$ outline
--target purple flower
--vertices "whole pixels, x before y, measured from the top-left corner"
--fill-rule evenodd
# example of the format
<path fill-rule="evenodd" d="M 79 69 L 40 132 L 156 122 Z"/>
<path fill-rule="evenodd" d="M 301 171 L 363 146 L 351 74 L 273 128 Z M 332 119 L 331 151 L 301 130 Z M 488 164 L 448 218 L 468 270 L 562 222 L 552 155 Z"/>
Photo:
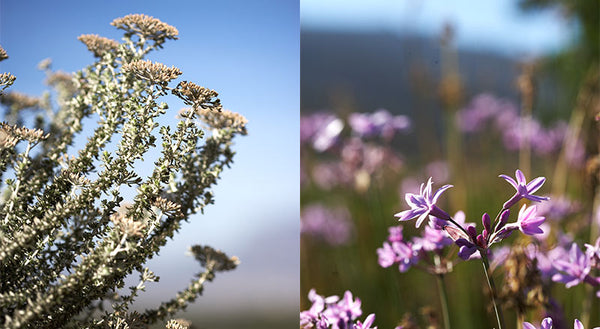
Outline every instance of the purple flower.
<path fill-rule="evenodd" d="M 411 209 L 397 213 L 394 216 L 399 218 L 400 221 L 404 221 L 419 217 L 416 223 L 416 227 L 420 226 L 426 218 L 431 215 L 447 221 L 450 217 L 447 213 L 436 206 L 435 204 L 440 195 L 448 188 L 452 187 L 452 185 L 445 185 L 439 189 L 432 195 L 432 181 L 430 177 L 427 184 L 421 184 L 419 194 L 406 193 L 405 198 L 406 202 L 411 208 Z"/>
<path fill-rule="evenodd" d="M 426 226 L 422 237 L 417 237 L 413 238 L 413 249 L 429 251 L 441 250 L 446 246 L 453 244 L 453 240 L 442 230 L 436 229 L 431 225 Z"/>
<path fill-rule="evenodd" d="M 393 242 L 403 241 L 403 226 L 394 226 L 388 228 L 389 235 L 388 236 L 388 241 Z"/>
<path fill-rule="evenodd" d="M 516 189 L 516 194 L 504 204 L 503 208 L 508 209 L 518 202 L 520 199 L 525 198 L 534 201 L 538 202 L 548 200 L 550 199 L 548 197 L 544 197 L 533 195 L 545 182 L 545 177 L 538 177 L 534 179 L 528 184 L 524 175 L 518 168 L 516 171 L 516 181 L 512 178 L 508 176 L 503 174 L 499 176 L 505 179 L 509 183 Z"/>
<path fill-rule="evenodd" d="M 394 264 L 397 260 L 396 252 L 394 250 L 388 242 L 384 242 L 383 244 L 383 248 L 378 248 L 377 250 L 378 258 L 378 262 L 381 267 L 385 268 L 389 267 Z"/>
<path fill-rule="evenodd" d="M 394 116 L 384 109 L 380 109 L 373 113 L 353 113 L 349 115 L 348 122 L 354 133 L 360 137 L 365 138 L 379 136 L 389 141 L 394 135 L 396 131 L 405 131 L 409 129 L 411 124 L 410 119 L 403 115 Z"/>
<path fill-rule="evenodd" d="M 308 298 L 313 304 L 310 309 L 306 311 L 302 311 L 300 314 L 300 328 L 310 328 L 315 327 L 318 329 L 326 329 L 329 325 L 326 319 L 321 314 L 325 308 L 326 303 L 333 303 L 337 301 L 338 297 L 336 296 L 325 298 L 321 296 L 316 293 L 315 289 L 311 289 L 308 294 Z"/>
<path fill-rule="evenodd" d="M 554 260 L 553 265 L 560 273 L 553 274 L 552 281 L 561 282 L 565 284 L 567 288 L 569 288 L 584 282 L 590 283 L 591 285 L 596 286 L 600 285 L 599 281 L 589 275 L 591 268 L 590 257 L 581 251 L 577 245 L 578 244 L 573 243 L 567 256 L 568 257 L 562 257 Z"/>
<path fill-rule="evenodd" d="M 540 234 L 544 233 L 542 229 L 539 226 L 545 221 L 545 217 L 541 216 L 537 216 L 537 206 L 532 206 L 528 207 L 525 205 L 523 205 L 518 214 L 517 224 L 519 228 L 524 234 L 531 235 Z"/>
<path fill-rule="evenodd" d="M 351 291 L 346 291 L 342 300 L 335 304 L 328 305 L 328 307 L 322 314 L 327 319 L 331 326 L 331 329 L 348 329 L 353 327 L 348 325 L 350 324 L 362 314 L 361 305 L 361 301 L 357 297 L 354 301 Z"/>
<path fill-rule="evenodd" d="M 357 321 L 357 324 L 354 324 L 353 329 L 372 329 L 377 329 L 377 327 L 373 327 L 371 328 L 371 326 L 373 323 L 375 318 L 375 314 L 371 314 L 367 316 L 364 323 L 362 323 L 359 321 Z"/>

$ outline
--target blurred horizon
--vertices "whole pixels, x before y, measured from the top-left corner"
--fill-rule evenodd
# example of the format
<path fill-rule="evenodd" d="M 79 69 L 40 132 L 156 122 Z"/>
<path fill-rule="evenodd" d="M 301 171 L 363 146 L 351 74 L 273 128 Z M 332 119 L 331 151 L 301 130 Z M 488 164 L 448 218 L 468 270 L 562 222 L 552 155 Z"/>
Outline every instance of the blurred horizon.
<path fill-rule="evenodd" d="M 474 2 L 466 0 L 443 2 L 422 0 L 418 1 L 402 0 L 382 0 L 370 1 L 368 6 L 357 0 L 344 1 L 340 0 L 321 1 L 317 0 L 302 0 L 301 5 L 301 27 L 303 31 L 358 32 L 385 32 L 401 36 L 412 35 L 433 38 L 438 38 L 445 25 L 451 25 L 455 31 L 457 47 L 462 49 L 488 51 L 513 57 L 534 57 L 560 51 L 574 42 L 574 35 L 579 33 L 580 25 L 555 8 L 523 12 L 518 8 L 519 0 L 484 1 Z"/>

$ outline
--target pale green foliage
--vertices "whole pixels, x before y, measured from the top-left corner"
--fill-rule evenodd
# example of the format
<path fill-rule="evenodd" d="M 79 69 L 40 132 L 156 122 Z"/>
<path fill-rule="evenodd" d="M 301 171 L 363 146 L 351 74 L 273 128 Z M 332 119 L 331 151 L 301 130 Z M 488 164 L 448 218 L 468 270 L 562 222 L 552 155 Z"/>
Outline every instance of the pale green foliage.
<path fill-rule="evenodd" d="M 234 152 L 230 149 L 234 135 L 245 134 L 245 119 L 239 115 L 222 109 L 217 93 L 189 82 L 181 82 L 173 89 L 168 84 L 182 73 L 179 69 L 142 60 L 147 53 L 162 46 L 167 39 L 177 39 L 177 29 L 154 18 L 143 15 L 128 15 L 111 23 L 126 32 L 122 43 L 94 35 L 80 36 L 81 40 L 95 56 L 96 62 L 73 75 L 51 71 L 49 61 L 39 65 L 48 75 L 47 84 L 56 90 L 58 109 L 53 107 L 49 94 L 36 98 L 13 92 L 5 92 L 0 99 L 6 109 L 5 120 L 0 126 L 0 177 L 7 176 L 1 181 L 0 214 L 0 326 L 8 328 L 144 328 L 183 309 L 202 292 L 204 282 L 213 280 L 216 272 L 234 269 L 239 261 L 209 247 L 194 246 L 191 250 L 204 269 L 189 285 L 172 299 L 142 313 L 132 312 L 129 308 L 147 282 L 159 280 L 144 264 L 175 234 L 181 222 L 214 201 L 210 189 L 216 182 L 223 168 L 231 164 Z M 159 99 L 171 92 L 193 107 L 179 112 L 177 128 L 159 125 L 157 118 L 164 114 L 175 116 Z M 73 143 L 82 131 L 82 121 L 89 117 L 99 117 L 96 127 L 84 146 L 73 155 Z M 154 147 L 161 152 L 151 172 L 138 173 L 133 166 Z M 40 112 L 32 129 L 22 128 L 22 110 Z M 140 283 L 123 295 L 124 279 L 134 272 L 140 273 Z M 134 187 L 138 194 L 126 205 L 119 189 L 125 186 Z M 1 76 L 2 90 L 12 84 L 15 78 L 7 74 Z M 169 327 L 188 327 L 185 322 L 170 321 Z M 0 60 L 8 57 L 0 47 Z M 111 143 L 117 148 L 113 151 L 105 149 Z M 157 144 L 156 129 L 163 140 Z M 203 133 L 206 126 L 211 130 L 210 134 Z"/>

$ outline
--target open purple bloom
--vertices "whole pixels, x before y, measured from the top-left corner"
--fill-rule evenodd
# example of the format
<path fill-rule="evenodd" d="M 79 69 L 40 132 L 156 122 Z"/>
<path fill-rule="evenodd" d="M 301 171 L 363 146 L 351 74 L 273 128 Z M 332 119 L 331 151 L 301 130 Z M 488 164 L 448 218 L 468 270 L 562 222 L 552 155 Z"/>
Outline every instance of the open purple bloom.
<path fill-rule="evenodd" d="M 448 188 L 452 187 L 452 185 L 444 185 L 432 195 L 432 180 L 430 177 L 427 184 L 421 184 L 419 194 L 406 193 L 405 198 L 406 202 L 411 208 L 411 209 L 400 212 L 394 215 L 394 216 L 399 218 L 400 221 L 405 221 L 418 217 L 416 224 L 418 228 L 429 215 L 434 216 L 443 220 L 447 220 L 451 218 L 447 213 L 436 206 L 435 204 L 440 195 Z"/>
<path fill-rule="evenodd" d="M 389 267 L 395 263 L 397 259 L 396 253 L 389 243 L 387 241 L 383 243 L 383 248 L 378 248 L 377 250 L 378 258 L 378 262 L 381 267 L 385 268 Z"/>
<path fill-rule="evenodd" d="M 533 195 L 545 182 L 545 177 L 537 177 L 527 184 L 526 179 L 523 173 L 518 169 L 516 171 L 516 181 L 512 178 L 508 176 L 503 174 L 499 176 L 504 179 L 513 186 L 516 190 L 515 195 L 504 204 L 503 208 L 507 210 L 523 198 L 538 202 L 543 201 L 549 200 L 549 197 L 544 197 Z"/>
<path fill-rule="evenodd" d="M 561 282 L 565 284 L 567 288 L 572 287 L 581 283 L 586 282 L 596 286 L 600 285 L 597 279 L 592 278 L 589 274 L 591 270 L 590 258 L 580 250 L 576 243 L 572 243 L 569 253 L 566 257 L 559 258 L 554 260 L 553 265 L 560 273 L 553 274 L 552 281 Z"/>
<path fill-rule="evenodd" d="M 531 235 L 540 234 L 544 233 L 543 230 L 539 226 L 545 221 L 545 217 L 541 216 L 537 216 L 537 206 L 532 206 L 528 207 L 525 205 L 523 205 L 518 214 L 517 224 L 519 228 L 524 234 Z"/>
<path fill-rule="evenodd" d="M 359 298 L 353 299 L 352 293 L 350 291 L 346 291 L 342 300 L 341 300 L 336 304 L 331 304 L 323 313 L 323 315 L 331 325 L 331 329 L 347 329 L 349 324 L 356 319 L 362 314 L 361 306 L 361 302 Z"/>

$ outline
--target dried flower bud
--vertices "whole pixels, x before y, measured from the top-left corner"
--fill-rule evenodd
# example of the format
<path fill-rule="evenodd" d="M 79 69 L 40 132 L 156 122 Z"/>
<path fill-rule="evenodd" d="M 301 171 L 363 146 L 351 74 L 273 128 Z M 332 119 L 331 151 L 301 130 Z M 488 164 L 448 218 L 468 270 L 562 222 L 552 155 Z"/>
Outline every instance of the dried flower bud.
<path fill-rule="evenodd" d="M 0 92 L 7 88 L 9 86 L 13 84 L 16 78 L 15 76 L 9 73 L 3 73 L 1 74 L 0 75 Z"/>
<path fill-rule="evenodd" d="M 217 129 L 224 129 L 229 128 L 239 132 L 246 135 L 246 129 L 247 119 L 243 116 L 237 113 L 226 110 L 219 112 L 208 109 L 201 109 L 196 112 L 199 114 L 201 120 L 206 123 L 209 127 Z"/>
<path fill-rule="evenodd" d="M 1 61 L 8 58 L 8 56 L 5 50 L 0 46 L 0 61 Z"/>
<path fill-rule="evenodd" d="M 165 65 L 161 63 L 154 63 L 148 60 L 140 60 L 130 63 L 124 64 L 122 68 L 123 72 L 135 74 L 135 76 L 141 79 L 148 80 L 152 82 L 159 83 L 165 83 L 171 81 L 183 73 L 177 68 L 172 66 L 171 69 Z"/>
<path fill-rule="evenodd" d="M 155 201 L 153 202 L 153 206 L 157 207 L 165 213 L 170 213 L 178 217 L 180 217 L 184 215 L 179 211 L 181 210 L 181 206 L 180 205 L 176 203 L 161 197 L 157 197 Z"/>
<path fill-rule="evenodd" d="M 19 139 L 16 137 L 10 134 L 4 127 L 0 127 L 0 149 L 8 148 L 12 148 L 18 143 Z"/>
<path fill-rule="evenodd" d="M 181 81 L 177 86 L 172 92 L 175 95 L 182 99 L 186 105 L 192 106 L 196 109 L 201 108 L 212 108 L 218 110 L 222 109 L 221 108 L 220 100 L 217 98 L 218 94 L 216 91 L 197 85 L 194 83 L 186 81 Z"/>
<path fill-rule="evenodd" d="M 190 248 L 190 250 L 196 259 L 200 262 L 203 267 L 212 266 L 214 271 L 226 271 L 235 269 L 240 262 L 238 258 L 234 256 L 230 258 L 224 253 L 219 250 L 216 250 L 209 246 L 205 246 L 195 245 Z"/>
<path fill-rule="evenodd" d="M 30 129 L 23 127 L 19 127 L 15 126 L 2 122 L 0 125 L 1 139 L 2 147 L 13 147 L 20 140 L 27 140 L 33 143 L 40 141 L 38 140 L 46 139 L 49 135 L 38 129 Z M 17 140 L 13 142 L 14 138 Z"/>
<path fill-rule="evenodd" d="M 117 41 L 94 34 L 86 34 L 78 37 L 78 39 L 86 45 L 89 51 L 93 53 L 95 57 L 101 57 L 107 52 L 116 50 L 120 44 Z"/>
<path fill-rule="evenodd" d="M 111 24 L 119 29 L 125 30 L 127 35 L 137 35 L 141 38 L 154 40 L 157 45 L 163 44 L 166 39 L 177 39 L 178 31 L 176 28 L 161 21 L 153 17 L 142 14 L 132 14 L 119 18 L 112 21 Z"/>
<path fill-rule="evenodd" d="M 33 108 L 39 106 L 40 102 L 39 98 L 32 97 L 22 93 L 18 92 L 8 92 L 0 96 L 0 103 L 8 107 L 10 107 L 14 110 L 19 110 L 27 108 Z"/>
<path fill-rule="evenodd" d="M 189 329 L 191 326 L 191 322 L 184 319 L 175 319 L 167 322 L 166 327 L 168 329 Z"/>
<path fill-rule="evenodd" d="M 84 176 L 79 174 L 68 171 L 66 174 L 67 179 L 73 184 L 75 185 L 82 186 L 87 186 L 91 184 L 91 181 Z"/>
<path fill-rule="evenodd" d="M 135 236 L 142 237 L 142 231 L 145 227 L 144 223 L 137 221 L 135 221 L 131 218 L 126 216 L 124 212 L 118 211 L 110 215 L 110 219 L 116 227 L 117 227 L 125 234 L 129 236 Z"/>

